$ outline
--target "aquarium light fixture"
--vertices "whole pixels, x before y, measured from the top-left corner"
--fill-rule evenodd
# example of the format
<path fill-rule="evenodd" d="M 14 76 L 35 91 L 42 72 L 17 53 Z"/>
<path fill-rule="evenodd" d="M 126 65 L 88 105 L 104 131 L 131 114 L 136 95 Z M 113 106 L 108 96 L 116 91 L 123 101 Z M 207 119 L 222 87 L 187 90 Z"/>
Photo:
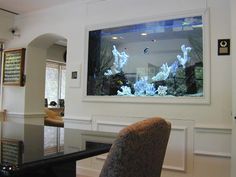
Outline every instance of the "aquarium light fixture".
<path fill-rule="evenodd" d="M 146 33 L 141 33 L 142 36 L 146 36 L 148 34 Z"/>
<path fill-rule="evenodd" d="M 112 37 L 113 40 L 117 40 L 119 38 L 115 36 Z"/>
<path fill-rule="evenodd" d="M 196 25 L 192 25 L 193 28 L 202 28 L 203 26 L 203 24 L 200 24 Z"/>
<path fill-rule="evenodd" d="M 184 21 L 183 23 L 182 21 L 182 26 L 186 26 L 192 24 L 190 22 Z"/>

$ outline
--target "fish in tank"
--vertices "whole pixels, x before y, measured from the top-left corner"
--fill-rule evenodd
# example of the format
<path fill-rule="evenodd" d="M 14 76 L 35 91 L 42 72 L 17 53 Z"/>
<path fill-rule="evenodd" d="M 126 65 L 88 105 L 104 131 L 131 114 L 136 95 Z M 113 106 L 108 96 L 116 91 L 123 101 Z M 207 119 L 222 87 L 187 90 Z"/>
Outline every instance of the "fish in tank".
<path fill-rule="evenodd" d="M 88 48 L 88 52 L 87 95 L 102 96 L 136 96 L 163 97 L 167 96 L 178 97 L 186 96 L 197 97 L 203 97 L 203 23 L 202 16 L 193 16 L 189 17 L 157 21 L 153 21 L 131 25 L 93 30 L 89 31 Z"/>

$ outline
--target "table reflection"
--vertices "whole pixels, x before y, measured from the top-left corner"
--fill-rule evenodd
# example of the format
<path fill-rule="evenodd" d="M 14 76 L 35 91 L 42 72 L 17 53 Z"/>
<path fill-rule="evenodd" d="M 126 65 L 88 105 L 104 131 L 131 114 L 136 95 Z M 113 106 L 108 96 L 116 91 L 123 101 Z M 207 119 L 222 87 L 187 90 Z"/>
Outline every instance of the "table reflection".
<path fill-rule="evenodd" d="M 102 152 L 96 151 L 100 149 L 106 150 L 103 153 L 107 152 L 116 136 L 115 133 L 100 132 L 96 131 L 64 128 L 49 126 L 26 124 L 15 123 L 11 122 L 1 122 L 1 157 L 0 155 L 1 163 L 1 170 L 5 173 L 4 169 L 10 167 L 13 171 L 30 168 L 34 165 L 44 165 L 44 163 L 48 163 L 51 169 L 52 164 L 58 159 L 62 162 L 64 157 L 73 159 L 72 162 L 84 158 L 98 154 Z M 9 176 L 10 173 L 8 169 L 8 175 L 2 175 L 5 176 Z M 80 153 L 84 153 L 85 151 L 85 155 L 81 156 Z M 71 166 L 74 168 L 75 163 Z M 75 174 L 73 170 L 71 174 Z M 90 150 L 93 153 L 89 153 Z"/>

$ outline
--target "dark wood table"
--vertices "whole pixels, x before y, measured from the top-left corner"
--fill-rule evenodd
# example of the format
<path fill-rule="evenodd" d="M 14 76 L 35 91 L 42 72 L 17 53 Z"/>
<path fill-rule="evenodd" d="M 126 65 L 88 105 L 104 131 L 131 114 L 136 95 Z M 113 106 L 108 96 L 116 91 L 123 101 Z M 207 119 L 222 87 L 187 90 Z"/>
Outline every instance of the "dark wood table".
<path fill-rule="evenodd" d="M 84 130 L 64 128 L 35 125 L 5 122 L 1 124 L 1 152 L 0 175 L 2 177 L 10 176 L 23 177 L 76 177 L 76 161 L 108 152 L 112 143 L 113 142 L 102 142 L 103 137 L 111 139 L 115 139 L 116 134 L 105 132 L 100 132 Z M 45 143 L 50 144 L 50 141 L 56 142 L 57 147 L 49 153 L 46 150 Z M 51 131 L 57 133 L 56 139 L 51 140 L 50 135 Z M 87 141 L 86 137 L 91 137 Z M 51 130 L 47 132 L 48 129 Z"/>

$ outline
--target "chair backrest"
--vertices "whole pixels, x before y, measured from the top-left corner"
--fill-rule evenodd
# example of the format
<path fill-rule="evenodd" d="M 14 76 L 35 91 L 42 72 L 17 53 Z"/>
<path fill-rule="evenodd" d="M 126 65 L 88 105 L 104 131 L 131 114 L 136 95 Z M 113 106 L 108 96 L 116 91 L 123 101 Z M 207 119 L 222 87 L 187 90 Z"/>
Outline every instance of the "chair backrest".
<path fill-rule="evenodd" d="M 168 142 L 171 128 L 171 124 L 163 119 L 161 118 L 150 118 L 136 123 L 129 126 L 120 131 L 117 138 L 114 142 L 111 148 L 100 174 L 100 177 L 160 177 L 163 163 Z"/>

